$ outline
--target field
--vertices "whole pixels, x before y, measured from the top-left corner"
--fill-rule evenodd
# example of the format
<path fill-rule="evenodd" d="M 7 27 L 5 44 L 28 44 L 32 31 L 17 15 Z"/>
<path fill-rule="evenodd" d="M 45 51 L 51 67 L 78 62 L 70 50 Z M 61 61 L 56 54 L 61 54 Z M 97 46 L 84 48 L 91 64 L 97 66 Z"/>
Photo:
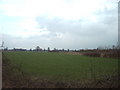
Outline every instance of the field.
<path fill-rule="evenodd" d="M 109 77 L 113 75 L 117 75 L 118 71 L 118 60 L 116 59 L 105 58 L 91 57 L 78 55 L 74 55 L 66 54 L 61 52 L 57 53 L 53 52 L 33 52 L 25 51 L 27 52 L 17 51 L 11 51 L 13 52 L 7 51 L 9 52 L 4 52 L 5 57 L 7 57 L 11 62 L 12 63 L 17 65 L 20 66 L 22 71 L 27 75 L 31 77 L 36 77 L 45 78 L 50 80 L 59 81 L 82 81 L 86 82 L 93 81 L 99 79 L 105 78 L 106 76 Z"/>
<path fill-rule="evenodd" d="M 93 73 L 94 73 L 96 77 L 100 78 L 102 76 L 106 75 L 110 75 L 117 71 L 117 59 L 99 58 L 88 57 L 84 56 L 76 55 L 70 55 L 62 53 L 58 53 L 36 52 L 5 52 L 5 54 L 8 58 L 8 59 L 12 60 L 12 62 L 20 65 L 21 63 L 22 67 L 22 70 L 30 75 L 40 76 L 53 77 L 69 79 L 81 79 L 85 78 L 87 79 L 91 79 L 92 72 Z"/>

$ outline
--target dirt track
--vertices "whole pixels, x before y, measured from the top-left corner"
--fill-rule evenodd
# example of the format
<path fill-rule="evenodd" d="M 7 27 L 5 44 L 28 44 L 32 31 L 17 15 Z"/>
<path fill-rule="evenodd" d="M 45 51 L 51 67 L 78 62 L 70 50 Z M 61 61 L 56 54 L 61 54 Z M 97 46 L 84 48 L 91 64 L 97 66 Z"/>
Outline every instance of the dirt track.
<path fill-rule="evenodd" d="M 65 52 L 66 54 L 75 55 L 84 55 L 82 53 L 78 52 Z"/>

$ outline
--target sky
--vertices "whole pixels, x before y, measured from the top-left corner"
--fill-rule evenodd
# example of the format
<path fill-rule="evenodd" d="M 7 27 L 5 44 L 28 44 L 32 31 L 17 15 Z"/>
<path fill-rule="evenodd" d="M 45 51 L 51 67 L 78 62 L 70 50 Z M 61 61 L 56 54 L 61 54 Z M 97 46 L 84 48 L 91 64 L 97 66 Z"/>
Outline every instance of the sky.
<path fill-rule="evenodd" d="M 49 48 L 70 49 L 77 49 L 96 48 L 102 46 L 107 46 L 109 47 L 118 43 L 118 1 L 120 0 L 0 0 L 0 38 L 1 44 L 3 40 L 4 42 L 5 47 L 12 48 L 21 48 L 32 49 L 36 47 L 37 46 L 41 46 L 39 47 L 44 48 L 51 47 Z"/>

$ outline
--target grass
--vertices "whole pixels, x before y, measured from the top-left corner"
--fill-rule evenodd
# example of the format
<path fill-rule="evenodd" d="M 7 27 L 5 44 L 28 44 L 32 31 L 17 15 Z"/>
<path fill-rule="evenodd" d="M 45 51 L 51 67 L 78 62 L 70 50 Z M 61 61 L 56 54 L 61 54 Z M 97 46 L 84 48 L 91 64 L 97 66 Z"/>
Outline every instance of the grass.
<path fill-rule="evenodd" d="M 56 53 L 50 52 L 52 53 L 46 52 L 18 52 L 20 51 L 13 52 L 15 51 L 11 52 L 7 51 L 9 52 L 4 52 L 4 54 L 7 58 L 11 60 L 12 63 L 19 65 L 21 65 L 21 67 L 22 71 L 26 73 L 28 75 L 34 77 L 48 78 L 54 80 L 74 80 L 74 81 L 81 80 L 91 80 L 96 79 L 103 78 L 106 76 L 110 76 L 114 74 L 117 74 L 118 70 L 118 61 L 117 59 L 103 58 L 91 57 L 76 55 L 72 55 L 61 53 Z"/>

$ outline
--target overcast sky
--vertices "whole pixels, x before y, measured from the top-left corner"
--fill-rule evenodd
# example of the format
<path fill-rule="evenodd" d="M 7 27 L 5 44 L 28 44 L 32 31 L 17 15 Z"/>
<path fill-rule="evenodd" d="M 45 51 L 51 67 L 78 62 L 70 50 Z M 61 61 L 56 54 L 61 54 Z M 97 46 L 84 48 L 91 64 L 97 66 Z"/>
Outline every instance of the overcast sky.
<path fill-rule="evenodd" d="M 5 42 L 5 46 L 9 48 L 26 48 L 28 49 L 37 47 L 35 46 L 40 46 L 41 48 L 45 48 L 49 47 L 54 48 L 76 49 L 85 48 L 96 48 L 100 46 L 111 46 L 116 44 L 118 40 L 118 1 L 120 0 L 0 0 L 0 42 L 4 41 Z"/>

